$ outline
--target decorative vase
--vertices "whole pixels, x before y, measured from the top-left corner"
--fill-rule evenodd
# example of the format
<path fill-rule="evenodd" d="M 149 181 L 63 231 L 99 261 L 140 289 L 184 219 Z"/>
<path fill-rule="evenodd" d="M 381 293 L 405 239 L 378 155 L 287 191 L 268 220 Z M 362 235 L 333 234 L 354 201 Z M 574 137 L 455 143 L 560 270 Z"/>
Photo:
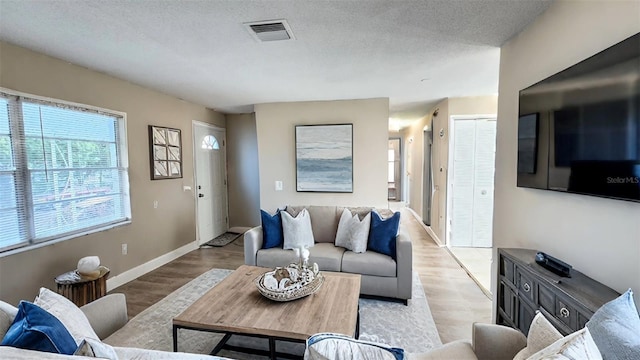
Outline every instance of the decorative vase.
<path fill-rule="evenodd" d="M 100 265 L 100 260 L 98 256 L 87 256 L 89 257 L 84 257 L 79 260 L 77 267 L 77 272 L 82 275 L 92 275 L 96 271 L 97 271 Z"/>

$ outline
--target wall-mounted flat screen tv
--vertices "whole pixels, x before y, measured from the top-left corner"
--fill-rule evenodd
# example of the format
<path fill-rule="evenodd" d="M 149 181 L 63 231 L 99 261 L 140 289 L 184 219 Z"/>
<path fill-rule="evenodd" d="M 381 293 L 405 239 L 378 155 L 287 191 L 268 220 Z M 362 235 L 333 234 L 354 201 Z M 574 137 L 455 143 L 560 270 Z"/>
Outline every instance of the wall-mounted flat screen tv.
<path fill-rule="evenodd" d="M 640 37 L 639 33 L 519 92 L 517 186 L 599 196 L 640 202 Z"/>

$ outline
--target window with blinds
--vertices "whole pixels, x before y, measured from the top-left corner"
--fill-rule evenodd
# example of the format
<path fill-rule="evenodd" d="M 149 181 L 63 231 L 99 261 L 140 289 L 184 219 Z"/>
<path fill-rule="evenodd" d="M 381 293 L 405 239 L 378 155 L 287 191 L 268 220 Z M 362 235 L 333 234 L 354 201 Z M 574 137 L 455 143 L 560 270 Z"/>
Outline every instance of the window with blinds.
<path fill-rule="evenodd" d="M 131 221 L 125 128 L 123 115 L 83 107 L 0 92 L 0 252 L 41 242 L 73 237 Z"/>

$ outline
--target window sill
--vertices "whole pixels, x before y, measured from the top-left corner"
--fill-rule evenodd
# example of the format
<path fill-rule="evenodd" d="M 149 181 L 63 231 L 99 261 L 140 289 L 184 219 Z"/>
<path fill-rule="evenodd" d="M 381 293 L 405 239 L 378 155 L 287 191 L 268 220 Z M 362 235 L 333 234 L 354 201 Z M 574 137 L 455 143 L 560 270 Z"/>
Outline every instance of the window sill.
<path fill-rule="evenodd" d="M 17 254 L 24 252 L 33 250 L 51 245 L 61 242 L 84 236 L 99 232 L 106 231 L 115 228 L 131 224 L 133 222 L 129 219 L 120 222 L 99 227 L 91 229 L 74 234 L 58 238 L 40 242 L 27 245 L 5 251 L 0 253 L 0 259 L 9 256 Z"/>

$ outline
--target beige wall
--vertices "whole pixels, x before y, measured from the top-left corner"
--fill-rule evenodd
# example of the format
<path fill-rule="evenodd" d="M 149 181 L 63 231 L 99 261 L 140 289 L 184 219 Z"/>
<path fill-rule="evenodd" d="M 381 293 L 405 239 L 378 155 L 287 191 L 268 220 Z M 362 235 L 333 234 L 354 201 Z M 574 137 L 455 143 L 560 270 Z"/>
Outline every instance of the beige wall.
<path fill-rule="evenodd" d="M 201 106 L 190 103 L 78 66 L 0 41 L 0 86 L 31 94 L 101 107 L 126 113 L 129 150 L 131 209 L 133 222 L 128 225 L 0 258 L 0 299 L 14 303 L 21 299 L 33 299 L 40 286 L 56 288 L 53 279 L 56 275 L 74 269 L 79 258 L 89 255 L 98 255 L 104 265 L 111 269 L 111 276 L 116 275 L 187 244 L 195 241 L 195 206 L 193 193 L 181 190 L 183 185 L 193 186 L 192 138 L 191 121 L 198 120 L 225 127 L 224 116 Z M 184 179 L 150 181 L 147 126 L 151 124 L 179 128 L 182 132 L 184 166 Z M 128 255 L 121 255 L 121 243 L 128 243 Z M 158 209 L 153 208 L 153 200 L 159 201 Z"/>
<path fill-rule="evenodd" d="M 255 106 L 259 157 L 260 201 L 261 208 L 271 211 L 286 205 L 331 205 L 387 207 L 387 161 L 389 102 L 387 98 L 375 99 L 259 104 Z M 353 193 L 318 193 L 296 192 L 295 139 L 295 125 L 326 124 L 339 124 L 342 123 L 353 123 Z M 275 191 L 275 180 L 283 181 L 283 191 Z"/>
<path fill-rule="evenodd" d="M 621 292 L 630 287 L 640 292 L 640 204 L 616 200 L 516 187 L 518 91 L 590 56 L 640 31 L 640 1 L 558 1 L 521 33 L 503 46 L 501 53 L 497 139 L 494 227 L 494 247 L 515 247 L 541 250 L 572 264 L 575 269 Z M 493 263 L 492 291 L 496 294 L 495 274 L 497 261 Z"/>
<path fill-rule="evenodd" d="M 424 196 L 423 182 L 424 166 L 424 129 L 426 125 L 431 124 L 433 129 L 432 166 L 434 173 L 433 185 L 434 189 L 431 214 L 431 228 L 439 240 L 441 244 L 445 244 L 447 193 L 447 176 L 449 156 L 450 118 L 459 115 L 484 115 L 497 114 L 497 96 L 479 96 L 471 97 L 445 99 L 430 110 L 429 115 L 418 121 L 405 131 L 405 142 L 408 150 L 406 161 L 409 167 L 410 206 L 418 215 L 423 216 Z M 434 117 L 432 115 L 437 108 L 439 114 Z M 439 136 L 442 129 L 444 136 Z M 412 137 L 414 142 L 409 143 Z"/>
<path fill-rule="evenodd" d="M 452 116 L 459 115 L 494 115 L 497 113 L 498 99 L 498 95 L 492 95 L 488 96 L 469 97 L 461 98 L 453 98 L 449 99 L 449 111 Z"/>
<path fill-rule="evenodd" d="M 226 115 L 227 123 L 226 133 L 227 141 L 228 194 L 229 204 L 229 223 L 230 227 L 240 226 L 245 227 L 257 226 L 261 224 L 260 209 L 260 198 L 257 135 L 255 114 Z"/>

